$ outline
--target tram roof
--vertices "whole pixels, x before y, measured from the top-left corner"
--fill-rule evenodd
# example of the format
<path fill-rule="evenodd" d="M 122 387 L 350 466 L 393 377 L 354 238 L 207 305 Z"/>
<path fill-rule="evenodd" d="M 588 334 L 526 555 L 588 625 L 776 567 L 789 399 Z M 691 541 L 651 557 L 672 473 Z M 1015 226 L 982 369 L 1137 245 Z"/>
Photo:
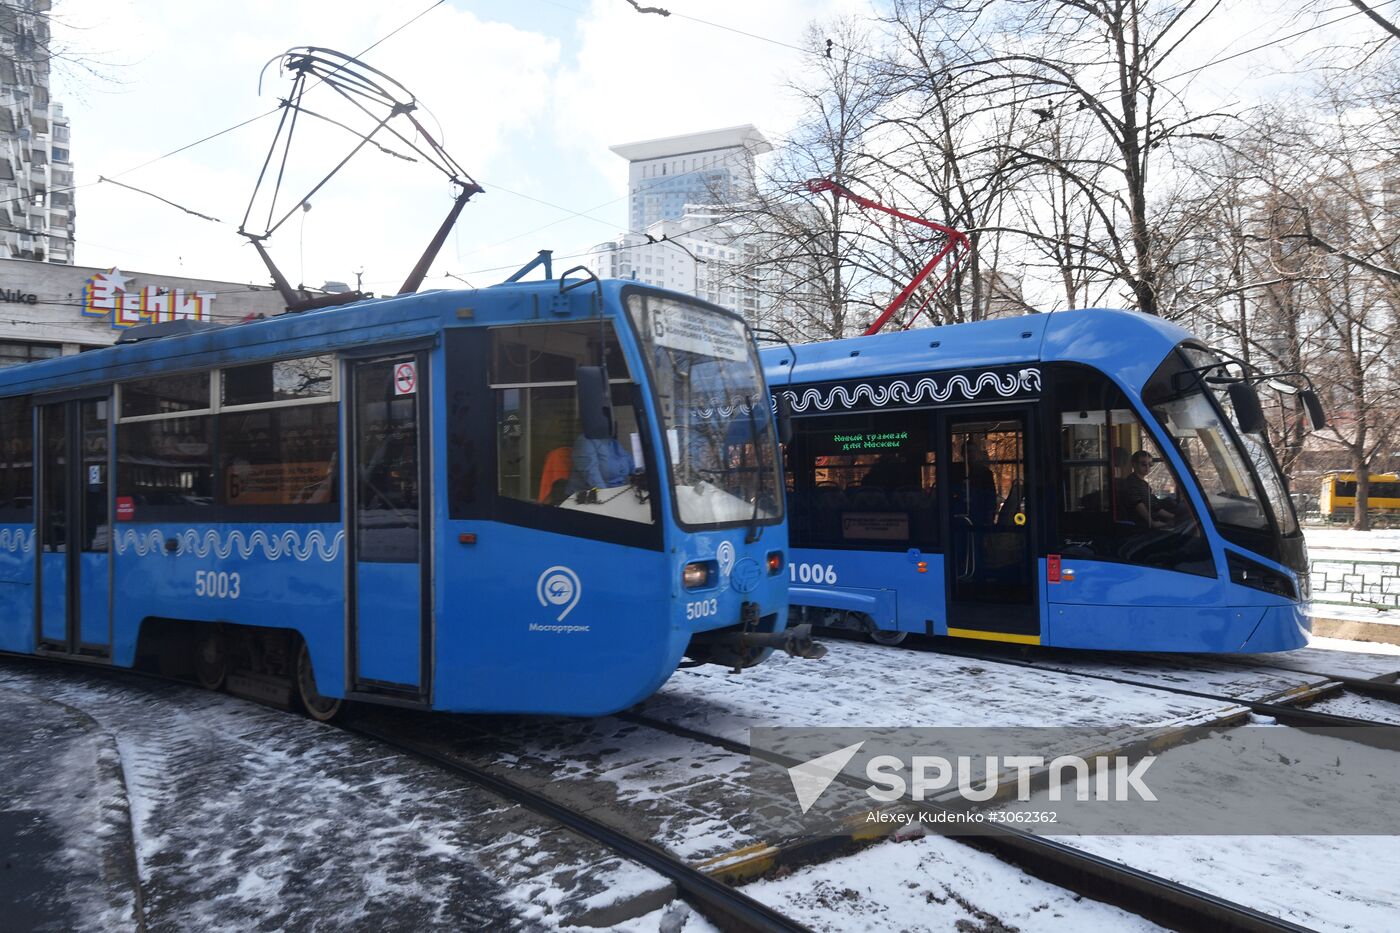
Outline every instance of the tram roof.
<path fill-rule="evenodd" d="M 1058 361 L 1076 362 L 1094 366 L 1115 376 L 1124 386 L 1139 391 L 1172 348 L 1192 336 L 1185 329 L 1155 316 L 1119 309 L 1081 309 L 911 330 L 798 345 L 794 347 L 797 362 L 791 380 L 802 384 L 860 377 Z M 780 387 L 788 380 L 787 347 L 766 347 L 761 354 L 770 386 Z"/>
<path fill-rule="evenodd" d="M 195 370 L 272 358 L 332 352 L 339 349 L 405 342 L 435 334 L 445 323 L 484 324 L 534 321 L 545 298 L 559 295 L 559 279 L 505 283 L 479 289 L 434 290 L 291 313 L 180 336 L 166 336 L 0 369 L 0 395 L 59 392 L 92 384 L 123 381 L 168 372 Z M 571 290 L 571 311 L 563 315 L 543 314 L 538 319 L 564 320 L 591 312 L 588 297 L 592 289 Z M 604 293 L 611 295 L 634 282 L 620 280 L 602 280 Z M 470 307 L 471 319 L 462 319 L 457 312 Z M 539 304 L 530 304 L 535 295 L 540 297 Z"/>

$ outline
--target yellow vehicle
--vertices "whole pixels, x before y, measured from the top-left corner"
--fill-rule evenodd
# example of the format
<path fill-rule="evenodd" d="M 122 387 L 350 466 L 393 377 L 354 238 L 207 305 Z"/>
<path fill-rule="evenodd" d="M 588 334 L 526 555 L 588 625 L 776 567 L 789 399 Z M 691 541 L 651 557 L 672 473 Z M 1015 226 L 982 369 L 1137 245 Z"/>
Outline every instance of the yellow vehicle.
<path fill-rule="evenodd" d="M 1355 515 L 1357 484 L 1356 473 L 1337 473 L 1325 474 L 1322 481 L 1319 503 L 1319 510 L 1324 518 L 1330 521 L 1348 521 Z M 1392 473 L 1369 473 L 1368 512 L 1374 515 L 1400 515 L 1400 474 Z"/>

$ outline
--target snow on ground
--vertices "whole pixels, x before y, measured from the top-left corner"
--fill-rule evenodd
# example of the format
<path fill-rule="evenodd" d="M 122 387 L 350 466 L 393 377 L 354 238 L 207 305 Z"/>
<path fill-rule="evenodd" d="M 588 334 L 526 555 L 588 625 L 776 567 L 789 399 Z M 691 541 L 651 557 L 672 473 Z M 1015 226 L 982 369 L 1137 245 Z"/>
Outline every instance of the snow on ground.
<path fill-rule="evenodd" d="M 1400 704 L 1350 693 L 1344 693 L 1337 696 L 1324 699 L 1307 705 L 1308 710 L 1365 720 L 1380 724 L 1400 726 Z"/>
<path fill-rule="evenodd" d="M 1353 531 L 1349 528 L 1303 528 L 1303 538 L 1308 544 L 1308 552 L 1319 551 L 1314 558 L 1322 558 L 1323 554 L 1332 557 L 1336 551 L 1370 553 L 1389 553 L 1391 559 L 1400 558 L 1400 528 L 1381 528 L 1375 531 Z"/>
<path fill-rule="evenodd" d="M 11 930 L 96 931 L 136 928 L 137 886 L 126 794 L 114 744 L 89 717 L 77 710 L 0 687 L 0 749 L 4 749 L 4 763 L 0 770 L 0 905 L 4 905 L 0 928 Z"/>
<path fill-rule="evenodd" d="M 1365 642 L 1316 636 L 1309 638 L 1309 648 L 1313 649 L 1357 655 L 1377 655 L 1400 656 L 1400 645 L 1387 643 Z M 1400 670 L 1400 662 L 1379 662 L 1383 665 L 1389 663 L 1392 670 Z M 1347 658 L 1346 663 L 1355 663 L 1355 659 Z"/>
<path fill-rule="evenodd" d="M 753 832 L 753 808 L 748 786 L 748 756 L 609 716 L 586 720 L 532 717 L 424 717 L 380 709 L 374 719 L 392 723 L 396 734 L 429 743 L 443 753 L 526 785 L 558 802 L 590 815 L 634 837 L 646 839 L 683 858 L 698 862 L 764 841 Z"/>
<path fill-rule="evenodd" d="M 1375 623 L 1400 627 L 1400 609 L 1378 609 L 1373 607 L 1331 603 L 1313 602 L 1309 607 L 1308 613 L 1314 620 L 1321 619 Z M 1400 638 L 1400 631 L 1396 631 L 1395 636 Z"/>
<path fill-rule="evenodd" d="M 1234 662 L 1256 666 L 1266 666 L 1328 675 L 1367 678 L 1389 677 L 1400 671 L 1400 646 L 1379 643 L 1361 642 L 1312 636 L 1308 648 L 1258 655 L 1229 655 Z"/>
<path fill-rule="evenodd" d="M 948 838 L 933 835 L 904 841 L 885 841 L 853 855 L 801 869 L 782 879 L 760 881 L 745 887 L 744 891 L 818 931 L 963 931 L 967 933 L 996 933 L 1002 931 L 1062 933 L 1066 930 L 1144 931 L 1161 929 L 1140 917 L 1044 883 L 986 853 Z"/>
<path fill-rule="evenodd" d="M 1320 931 L 1393 930 L 1400 905 L 1400 836 L 1185 836 L 1104 835 L 1059 837 L 1065 843 Z M 1188 798 L 1197 815 L 1184 817 L 1192 826 L 1209 825 L 1213 814 L 1230 805 L 1242 778 L 1233 760 L 1194 742 L 1166 750 L 1158 755 L 1186 760 L 1174 774 L 1191 774 L 1195 785 Z M 1307 781 L 1279 781 L 1259 790 L 1269 796 L 1268 808 L 1282 813 L 1336 806 L 1348 809 L 1337 814 L 1338 825 L 1358 826 L 1377 807 L 1395 807 L 1396 800 L 1353 801 L 1319 800 L 1316 786 Z M 1300 735 L 1294 730 L 1270 730 L 1270 742 L 1292 758 L 1318 754 L 1324 759 L 1355 759 L 1358 746 L 1342 739 Z M 1043 807 L 1044 791 L 1020 807 L 1033 810 Z"/>
<path fill-rule="evenodd" d="M 951 656 L 828 639 L 826 659 L 811 661 L 775 654 L 761 667 L 736 675 L 716 665 L 679 670 L 640 710 L 649 716 L 731 740 L 747 742 L 750 727 L 1059 726 L 1069 728 L 1103 728 L 1106 739 L 1126 728 L 1140 730 L 1202 724 L 1217 719 L 1228 705 L 1139 687 L 1065 676 L 1059 673 L 972 661 Z"/>
<path fill-rule="evenodd" d="M 224 695 L 97 672 L 80 672 L 35 663 L 0 661 L 0 687 L 82 709 L 115 739 L 124 766 L 148 929 L 469 928 L 554 928 L 586 911 L 650 889 L 663 904 L 670 886 L 660 877 L 432 768 L 336 730 Z"/>

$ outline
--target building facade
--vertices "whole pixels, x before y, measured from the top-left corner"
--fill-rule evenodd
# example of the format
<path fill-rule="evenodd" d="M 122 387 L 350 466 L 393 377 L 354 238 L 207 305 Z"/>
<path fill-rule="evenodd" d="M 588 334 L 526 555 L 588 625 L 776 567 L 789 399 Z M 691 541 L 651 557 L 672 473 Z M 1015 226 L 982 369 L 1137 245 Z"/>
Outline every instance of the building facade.
<path fill-rule="evenodd" d="M 110 345 L 128 328 L 140 324 L 187 319 L 225 324 L 282 313 L 286 306 L 278 291 L 269 287 L 152 274 L 15 259 L 0 259 L 0 366 L 15 365 Z"/>
<path fill-rule="evenodd" d="M 753 324 L 762 314 L 763 302 L 758 288 L 746 287 L 742 270 L 758 239 L 738 219 L 727 216 L 719 205 L 741 202 L 754 190 L 755 156 L 771 150 L 771 145 L 752 124 L 616 146 L 610 150 L 629 161 L 629 231 L 592 248 L 586 264 L 601 277 L 630 279 L 687 293 L 742 313 Z"/>
<path fill-rule="evenodd" d="M 49 0 L 11 0 L 0 6 L 0 258 L 14 258 L 62 264 L 73 263 L 74 224 L 73 175 L 70 128 L 61 105 L 49 100 Z"/>
<path fill-rule="evenodd" d="M 629 232 L 641 233 L 661 220 L 680 220 L 690 205 L 709 205 L 729 203 L 744 197 L 754 186 L 756 155 L 770 151 L 773 147 L 753 125 L 743 125 L 727 128 L 612 146 L 610 150 L 629 161 Z"/>

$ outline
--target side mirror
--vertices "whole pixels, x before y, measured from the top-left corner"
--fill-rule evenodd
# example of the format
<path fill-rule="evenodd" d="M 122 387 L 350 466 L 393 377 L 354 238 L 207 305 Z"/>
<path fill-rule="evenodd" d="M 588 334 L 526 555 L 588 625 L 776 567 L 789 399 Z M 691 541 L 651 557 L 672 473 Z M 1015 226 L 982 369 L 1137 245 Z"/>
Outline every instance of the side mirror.
<path fill-rule="evenodd" d="M 793 431 L 792 424 L 792 411 L 791 402 L 786 392 L 780 390 L 775 396 L 775 413 L 777 425 L 777 434 L 779 442 L 785 446 L 790 443 Z"/>
<path fill-rule="evenodd" d="M 1267 423 L 1258 394 L 1251 384 L 1242 381 L 1230 383 L 1226 389 L 1233 409 L 1239 430 L 1247 434 L 1262 434 L 1266 432 Z"/>
<path fill-rule="evenodd" d="M 1327 426 L 1326 416 L 1319 398 L 1313 390 L 1307 389 L 1300 392 L 1300 399 L 1310 430 L 1317 431 Z"/>
<path fill-rule="evenodd" d="M 578 366 L 576 372 L 582 434 L 589 439 L 607 439 L 613 436 L 610 392 L 606 367 L 598 366 Z"/>

